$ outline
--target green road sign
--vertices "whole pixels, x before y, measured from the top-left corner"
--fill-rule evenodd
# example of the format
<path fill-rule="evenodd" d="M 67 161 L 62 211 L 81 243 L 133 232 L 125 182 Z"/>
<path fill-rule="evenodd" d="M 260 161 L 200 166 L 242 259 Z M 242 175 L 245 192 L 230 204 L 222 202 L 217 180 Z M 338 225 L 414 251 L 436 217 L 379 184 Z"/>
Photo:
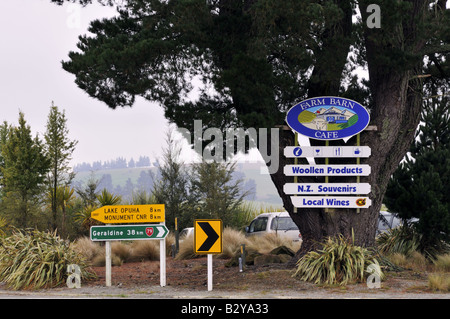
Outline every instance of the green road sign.
<path fill-rule="evenodd" d="M 168 235 L 169 231 L 165 225 L 121 225 L 119 226 L 92 226 L 90 230 L 90 236 L 92 241 L 103 241 L 126 240 L 143 240 L 160 239 L 164 239 Z"/>

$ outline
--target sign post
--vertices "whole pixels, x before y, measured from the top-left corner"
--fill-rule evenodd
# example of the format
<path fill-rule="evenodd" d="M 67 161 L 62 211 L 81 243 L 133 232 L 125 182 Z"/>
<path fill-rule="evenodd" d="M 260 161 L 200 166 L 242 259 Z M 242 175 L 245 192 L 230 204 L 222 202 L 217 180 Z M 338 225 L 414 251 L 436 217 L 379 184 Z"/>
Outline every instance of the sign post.
<path fill-rule="evenodd" d="M 203 220 L 194 220 L 194 252 L 197 254 L 207 254 L 207 263 L 208 287 L 208 291 L 212 291 L 213 287 L 213 254 L 218 254 L 222 253 L 222 220 L 216 219 L 207 219 Z"/>
<path fill-rule="evenodd" d="M 105 283 L 107 287 L 111 286 L 111 241 L 118 240 L 160 240 L 160 283 L 161 287 L 166 286 L 166 243 L 165 239 L 169 231 L 165 225 L 165 207 L 162 203 L 152 205 L 126 205 L 104 206 L 90 213 L 92 218 L 107 224 L 102 226 L 92 226 L 90 230 L 90 236 L 92 241 L 105 241 Z M 156 223 L 151 225 L 108 225 L 118 223 Z"/>
<path fill-rule="evenodd" d="M 165 225 L 120 225 L 114 226 L 110 225 L 104 226 L 92 226 L 90 230 L 90 237 L 92 241 L 106 241 L 129 240 L 139 240 L 160 239 L 164 239 L 168 235 L 169 231 Z"/>
<path fill-rule="evenodd" d="M 110 287 L 111 285 L 111 271 L 112 273 L 111 266 L 111 243 L 110 241 L 106 241 L 105 244 L 105 283 L 107 287 Z"/>
<path fill-rule="evenodd" d="M 165 221 L 165 208 L 163 204 L 155 204 L 151 205 L 124 205 L 104 206 L 90 213 L 92 218 L 106 224 L 123 223 L 159 223 Z"/>
<path fill-rule="evenodd" d="M 367 183 L 360 183 L 360 177 L 370 175 L 371 169 L 369 165 L 361 164 L 361 158 L 367 158 L 371 156 L 371 147 L 360 145 L 360 133 L 366 129 L 370 121 L 370 113 L 358 102 L 344 98 L 331 96 L 323 96 L 307 99 L 297 104 L 288 110 L 286 117 L 287 124 L 294 132 L 296 139 L 294 146 L 287 146 L 284 150 L 285 158 L 294 158 L 294 165 L 286 165 L 283 172 L 287 176 L 293 176 L 294 183 L 285 183 L 284 188 L 284 193 L 293 195 L 291 199 L 295 213 L 297 208 L 324 208 L 327 213 L 329 208 L 355 208 L 358 214 L 361 208 L 368 208 L 371 204 L 371 199 L 360 195 L 371 193 L 371 186 Z M 325 146 L 300 146 L 297 142 L 297 134 L 317 140 L 325 141 Z M 325 183 L 297 183 L 297 176 L 324 176 Z M 336 165 L 329 165 L 329 158 L 356 158 L 356 164 Z M 356 183 L 328 183 L 329 177 L 356 176 Z M 346 143 L 354 135 L 358 138 L 355 146 L 330 145 L 329 140 L 342 140 Z M 298 165 L 297 158 L 307 158 L 310 165 Z M 315 158 L 325 158 L 325 165 L 315 165 Z M 355 195 L 353 196 L 334 196 L 336 195 Z M 309 196 L 311 195 L 324 195 L 322 196 Z"/>
<path fill-rule="evenodd" d="M 165 238 L 160 240 L 160 285 L 161 287 L 165 287 L 166 285 L 166 242 Z M 165 227 L 164 222 L 163 225 Z"/>

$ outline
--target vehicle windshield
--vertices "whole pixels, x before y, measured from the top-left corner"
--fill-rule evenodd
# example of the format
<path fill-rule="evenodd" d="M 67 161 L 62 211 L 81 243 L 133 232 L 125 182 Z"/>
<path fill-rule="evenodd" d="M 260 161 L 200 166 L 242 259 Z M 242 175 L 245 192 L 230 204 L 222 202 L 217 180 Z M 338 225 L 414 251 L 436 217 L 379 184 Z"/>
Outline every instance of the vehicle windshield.
<path fill-rule="evenodd" d="M 272 221 L 271 225 L 271 229 L 274 230 L 298 230 L 298 228 L 297 226 L 290 217 L 275 217 Z"/>

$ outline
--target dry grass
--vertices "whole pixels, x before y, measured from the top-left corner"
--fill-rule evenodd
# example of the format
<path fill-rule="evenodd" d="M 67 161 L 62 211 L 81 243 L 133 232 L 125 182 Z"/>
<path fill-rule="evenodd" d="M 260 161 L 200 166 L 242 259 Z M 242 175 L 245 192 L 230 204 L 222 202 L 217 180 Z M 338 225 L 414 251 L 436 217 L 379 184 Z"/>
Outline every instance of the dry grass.
<path fill-rule="evenodd" d="M 140 240 L 138 241 L 133 241 L 131 244 L 131 259 L 140 261 L 145 260 L 159 260 L 159 241 L 151 240 Z"/>
<path fill-rule="evenodd" d="M 448 253 L 446 254 L 437 256 L 436 260 L 434 262 L 434 266 L 437 271 L 446 272 L 450 272 L 450 253 Z"/>
<path fill-rule="evenodd" d="M 418 251 L 414 251 L 408 256 L 404 254 L 400 253 L 394 253 L 386 257 L 394 264 L 403 268 L 408 269 L 415 271 L 421 272 L 425 271 L 431 267 L 425 256 Z"/>
<path fill-rule="evenodd" d="M 248 238 L 248 245 L 249 249 L 252 249 L 257 252 L 263 254 L 267 254 L 274 249 L 281 246 L 285 246 L 295 252 L 299 250 L 302 243 L 298 242 L 294 242 L 287 238 L 281 236 L 277 236 L 277 235 L 273 233 L 269 233 L 262 236 L 253 236 Z"/>
<path fill-rule="evenodd" d="M 301 243 L 292 241 L 292 240 L 272 234 L 268 234 L 261 236 L 246 237 L 244 233 L 241 231 L 226 227 L 223 232 L 223 253 L 217 256 L 219 258 L 231 258 L 240 252 L 241 245 L 244 244 L 247 251 L 253 251 L 262 254 L 267 254 L 275 248 L 282 246 L 286 246 L 295 252 L 300 248 Z M 176 257 L 177 260 L 191 259 L 199 256 L 194 253 L 193 241 L 193 237 L 191 236 L 180 242 L 179 252 Z"/>
<path fill-rule="evenodd" d="M 132 254 L 131 248 L 130 245 L 128 245 L 122 242 L 119 241 L 115 241 L 111 243 L 111 252 L 112 256 L 116 256 L 121 260 L 124 262 L 128 261 Z"/>
<path fill-rule="evenodd" d="M 159 241 L 149 240 L 151 241 L 137 241 L 129 242 L 113 241 L 111 244 L 111 255 L 112 265 L 117 266 L 125 262 L 147 260 L 159 260 Z M 74 242 L 74 249 L 86 258 L 92 266 L 105 266 L 105 250 L 104 246 L 92 241 L 87 237 L 83 237 Z"/>
<path fill-rule="evenodd" d="M 433 291 L 437 291 L 450 292 L 450 274 L 448 273 L 433 273 L 428 276 L 428 282 L 429 286 Z"/>
<path fill-rule="evenodd" d="M 225 259 L 231 258 L 240 252 L 241 245 L 245 244 L 247 252 L 250 250 L 262 254 L 266 254 L 275 248 L 283 245 L 296 252 L 300 247 L 300 243 L 295 243 L 288 239 L 272 234 L 268 234 L 261 236 L 246 237 L 244 232 L 227 227 L 223 230 L 223 252 L 216 257 Z M 124 262 L 148 260 L 159 260 L 159 240 L 137 240 L 139 241 L 127 242 L 114 241 L 111 245 L 112 259 L 113 265 L 119 265 Z M 105 248 L 98 243 L 92 242 L 88 237 L 84 237 L 77 240 L 74 244 L 77 250 L 94 266 L 100 266 L 105 264 Z M 176 257 L 177 260 L 192 259 L 200 256 L 194 253 L 193 241 L 193 237 L 191 236 L 180 241 L 179 251 Z M 174 235 L 170 234 L 166 237 L 166 254 L 170 254 L 172 245 L 175 241 Z"/>
<path fill-rule="evenodd" d="M 199 256 L 194 253 L 194 240 L 192 235 L 187 237 L 179 243 L 179 249 L 178 253 L 175 258 L 177 260 L 191 259 Z"/>
<path fill-rule="evenodd" d="M 236 253 L 240 251 L 240 248 L 242 244 L 248 245 L 248 241 L 244 233 L 231 228 L 225 228 L 223 232 L 223 252 L 217 257 L 226 259 L 227 258 L 232 258 Z"/>
<path fill-rule="evenodd" d="M 95 256 L 99 254 L 102 249 L 98 244 L 94 242 L 88 237 L 81 237 L 74 242 L 73 245 L 74 250 L 81 254 L 82 255 L 89 261 L 91 261 Z"/>

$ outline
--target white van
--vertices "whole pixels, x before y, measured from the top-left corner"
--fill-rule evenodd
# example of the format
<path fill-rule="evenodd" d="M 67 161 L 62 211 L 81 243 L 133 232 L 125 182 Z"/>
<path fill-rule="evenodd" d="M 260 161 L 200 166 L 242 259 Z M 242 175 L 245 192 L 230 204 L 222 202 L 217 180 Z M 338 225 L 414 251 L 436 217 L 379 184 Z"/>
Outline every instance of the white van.
<path fill-rule="evenodd" d="M 300 231 L 287 212 L 273 212 L 269 213 L 264 213 L 257 216 L 246 228 L 246 235 L 248 236 L 263 235 L 269 233 L 275 233 L 281 236 L 285 236 L 292 239 L 293 241 L 297 242 L 301 240 L 301 236 Z"/>

